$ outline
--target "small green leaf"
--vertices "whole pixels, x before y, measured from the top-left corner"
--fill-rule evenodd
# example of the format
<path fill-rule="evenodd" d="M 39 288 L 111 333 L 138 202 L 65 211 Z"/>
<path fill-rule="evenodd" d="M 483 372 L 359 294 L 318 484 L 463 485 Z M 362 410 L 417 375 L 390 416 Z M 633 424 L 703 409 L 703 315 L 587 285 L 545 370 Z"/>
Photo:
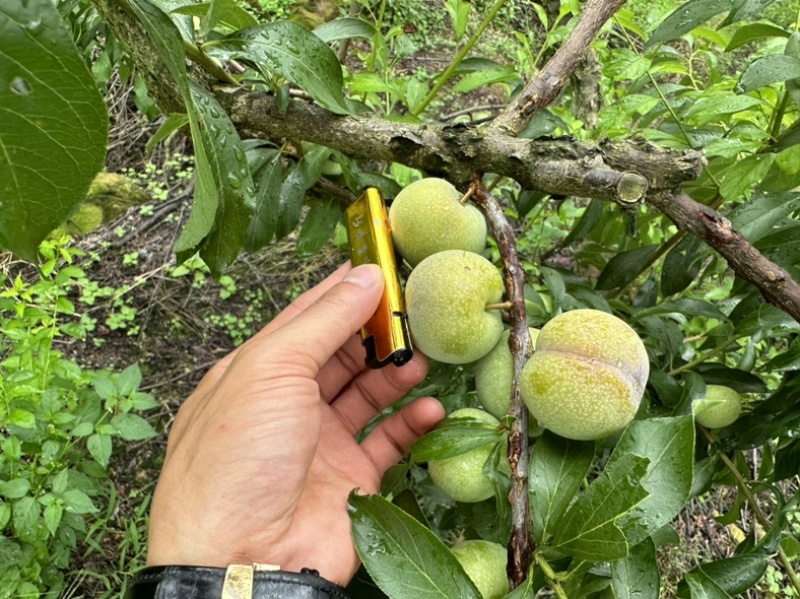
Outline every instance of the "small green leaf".
<path fill-rule="evenodd" d="M 225 25 L 232 29 L 239 30 L 254 26 L 258 24 L 258 20 L 237 4 L 234 0 L 211 0 L 210 7 L 205 16 L 201 21 L 201 35 L 205 37 L 219 24 Z"/>
<path fill-rule="evenodd" d="M 467 93 L 483 86 L 492 85 L 497 83 L 514 81 L 519 78 L 517 74 L 515 66 L 503 66 L 495 69 L 476 71 L 465 75 L 454 87 L 452 93 Z"/>
<path fill-rule="evenodd" d="M 55 537 L 57 531 L 63 515 L 63 506 L 57 503 L 53 503 L 46 507 L 44 513 L 44 517 L 45 523 L 51 536 Z"/>
<path fill-rule="evenodd" d="M 105 468 L 108 464 L 112 451 L 112 440 L 110 435 L 99 433 L 91 435 L 87 441 L 87 447 L 92 457 Z"/>
<path fill-rule="evenodd" d="M 349 17 L 344 17 L 325 23 L 314 29 L 313 33 L 323 41 L 329 43 L 346 39 L 362 39 L 370 41 L 375 37 L 376 29 L 374 25 L 366 21 L 357 18 Z"/>
<path fill-rule="evenodd" d="M 328 198 L 313 202 L 303 224 L 297 240 L 297 250 L 299 256 L 311 256 L 319 252 L 332 236 L 342 216 L 342 210 L 338 201 Z"/>
<path fill-rule="evenodd" d="M 116 415 L 111 419 L 110 423 L 122 438 L 129 441 L 150 439 L 158 434 L 146 420 L 139 416 L 129 413 Z"/>
<path fill-rule="evenodd" d="M 709 20 L 713 17 L 731 8 L 731 0 L 689 0 L 672 12 L 654 31 L 646 44 L 649 46 L 677 38 Z"/>
<path fill-rule="evenodd" d="M 63 493 L 62 498 L 65 507 L 68 511 L 79 514 L 95 513 L 99 511 L 87 494 L 77 489 L 70 489 Z"/>
<path fill-rule="evenodd" d="M 800 193 L 780 193 L 778 194 L 758 194 L 750 201 L 735 208 L 728 216 L 733 226 L 751 243 L 756 243 L 770 233 L 774 232 L 774 227 L 782 221 L 789 215 L 800 208 Z"/>
<path fill-rule="evenodd" d="M 651 538 L 647 538 L 632 548 L 628 557 L 613 561 L 611 565 L 613 590 L 615 599 L 658 599 L 660 591 L 660 574 L 657 561 L 655 546 Z"/>
<path fill-rule="evenodd" d="M 2 531 L 7 525 L 11 518 L 12 511 L 11 502 L 4 502 L 0 504 L 0 531 Z"/>
<path fill-rule="evenodd" d="M 150 394 L 141 392 L 134 392 L 132 396 L 132 407 L 138 410 L 147 410 L 155 408 L 161 404 Z"/>
<path fill-rule="evenodd" d="M 743 196 L 749 193 L 754 185 L 762 180 L 769 170 L 775 158 L 775 154 L 759 154 L 749 156 L 733 165 L 725 174 L 720 187 L 720 195 L 729 200 L 741 200 Z"/>
<path fill-rule="evenodd" d="M 667 297 L 682 291 L 692 283 L 699 272 L 702 259 L 710 253 L 710 248 L 697 237 L 689 235 L 679 242 L 667 255 L 664 260 L 660 282 L 661 295 Z"/>
<path fill-rule="evenodd" d="M 117 388 L 111 379 L 106 376 L 99 376 L 93 380 L 93 386 L 95 391 L 101 399 L 107 400 L 117 396 Z"/>
<path fill-rule="evenodd" d="M 0 37 L 3 41 L 0 56 L 0 103 L 2 107 L 2 124 L 0 135 L 0 245 L 31 261 L 35 260 L 37 247 L 49 232 L 65 221 L 83 199 L 95 175 L 102 167 L 106 151 L 108 120 L 105 106 L 86 64 L 75 48 L 70 34 L 51 0 L 30 0 L 26 2 L 3 2 L 0 6 Z"/>
<path fill-rule="evenodd" d="M 18 408 L 12 410 L 9 416 L 9 420 L 10 424 L 17 426 L 21 428 L 30 429 L 35 428 L 36 424 L 36 419 L 33 413 L 23 409 Z"/>
<path fill-rule="evenodd" d="M 40 505 L 33 497 L 27 496 L 12 502 L 12 521 L 15 534 L 23 539 L 29 538 L 35 536 L 36 528 L 40 513 Z"/>
<path fill-rule="evenodd" d="M 611 290 L 625 285 L 638 275 L 653 256 L 658 249 L 659 245 L 650 245 L 623 252 L 616 255 L 611 259 L 601 273 L 595 286 L 596 290 Z"/>
<path fill-rule="evenodd" d="M 558 529 L 560 519 L 574 499 L 592 464 L 595 452 L 595 442 L 583 442 L 565 439 L 546 430 L 534 446 L 530 462 L 529 485 L 532 525 L 535 538 L 538 544 L 546 544 L 548 536 Z"/>
<path fill-rule="evenodd" d="M 607 467 L 601 474 L 577 499 L 561 520 L 553 540 L 553 546 L 560 551 L 576 558 L 591 561 L 612 560 L 627 556 L 629 547 L 624 533 L 617 522 L 648 497 L 647 491 L 639 482 L 645 475 L 649 462 L 647 458 L 629 454 L 620 457 L 612 467 Z"/>
<path fill-rule="evenodd" d="M 26 479 L 18 478 L 1 483 L 0 484 L 0 495 L 9 499 L 18 499 L 25 496 L 30 489 L 30 481 Z"/>
<path fill-rule="evenodd" d="M 21 442 L 19 438 L 15 436 L 8 436 L 3 442 L 2 446 L 3 452 L 8 460 L 11 462 L 16 462 L 20 461 L 22 454 Z"/>
<path fill-rule="evenodd" d="M 341 66 L 335 55 L 325 42 L 297 23 L 285 20 L 245 29 L 223 39 L 207 43 L 203 47 L 209 54 L 227 59 L 236 58 L 253 64 L 263 72 L 273 71 L 295 84 L 307 92 L 324 107 L 337 114 L 349 114 L 342 91 L 343 81 Z"/>
<path fill-rule="evenodd" d="M 141 383 L 142 377 L 138 363 L 134 363 L 126 368 L 120 373 L 117 375 L 116 384 L 117 389 L 120 396 L 128 396 L 138 389 Z"/>
<path fill-rule="evenodd" d="M 725 50 L 727 53 L 753 41 L 767 37 L 789 37 L 791 33 L 784 29 L 775 25 L 768 23 L 754 23 L 745 25 L 736 30 Z"/>
<path fill-rule="evenodd" d="M 451 19 L 453 25 L 455 36 L 455 41 L 459 41 L 463 36 L 466 31 L 467 26 L 469 22 L 469 14 L 471 6 L 471 2 L 464 0 L 446 0 L 445 7 Z"/>
<path fill-rule="evenodd" d="M 244 245 L 247 251 L 253 252 L 268 244 L 274 237 L 279 215 L 283 173 L 280 153 L 275 153 L 271 159 L 262 167 L 258 174 L 254 213 L 248 227 Z"/>
<path fill-rule="evenodd" d="M 294 230 L 300 219 L 306 191 L 314 185 L 321 175 L 322 169 L 330 154 L 330 150 L 322 146 L 318 146 L 305 154 L 289 173 L 282 184 L 276 232 L 277 239 L 281 239 Z"/>
<path fill-rule="evenodd" d="M 72 436 L 80 438 L 85 437 L 91 435 L 94 431 L 94 424 L 91 422 L 81 422 L 75 426 L 72 430 Z"/>
<path fill-rule="evenodd" d="M 411 588 L 415 599 L 483 599 L 452 553 L 447 548 L 432 532 L 412 517 L 380 496 L 360 496 L 353 492 L 349 496 L 348 506 L 356 549 L 365 567 L 377 585 L 392 599 L 408 599 Z"/>
<path fill-rule="evenodd" d="M 682 116 L 695 125 L 703 125 L 710 122 L 719 120 L 721 115 L 734 114 L 752 108 L 761 104 L 761 99 L 748 96 L 731 95 L 729 91 L 725 91 L 701 98 L 691 103 Z"/>
<path fill-rule="evenodd" d="M 148 142 L 145 149 L 148 154 L 151 153 L 156 145 L 167 138 L 175 132 L 189 124 L 190 120 L 188 114 L 182 113 L 174 113 L 167 116 L 161 125 Z"/>
<path fill-rule="evenodd" d="M 459 455 L 476 448 L 492 444 L 500 440 L 503 434 L 497 427 L 473 418 L 455 418 L 444 420 L 437 428 L 423 436 L 412 446 L 411 451 L 413 459 L 418 462 L 446 459 Z"/>
<path fill-rule="evenodd" d="M 750 63 L 741 76 L 736 88 L 746 93 L 764 86 L 789 80 L 800 78 L 800 58 L 786 55 L 771 55 L 757 59 Z"/>

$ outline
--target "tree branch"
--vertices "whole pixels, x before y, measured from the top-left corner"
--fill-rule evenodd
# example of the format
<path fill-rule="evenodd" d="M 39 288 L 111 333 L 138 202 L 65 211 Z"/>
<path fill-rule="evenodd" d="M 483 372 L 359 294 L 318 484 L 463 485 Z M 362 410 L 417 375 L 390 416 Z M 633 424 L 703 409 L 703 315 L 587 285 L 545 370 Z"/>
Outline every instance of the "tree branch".
<path fill-rule="evenodd" d="M 557 97 L 596 36 L 605 23 L 627 0 L 588 0 L 579 21 L 567 39 L 555 53 L 536 77 L 531 80 L 528 84 L 499 116 L 487 126 L 487 132 L 493 134 L 500 133 L 515 136 L 524 128 L 536 111 L 548 105 Z"/>
<path fill-rule="evenodd" d="M 508 545 L 508 575 L 515 588 L 525 581 L 534 547 L 531 531 L 531 520 L 528 487 L 529 453 L 528 448 L 528 412 L 520 394 L 519 384 L 522 370 L 533 352 L 533 347 L 527 320 L 524 295 L 525 273 L 520 263 L 513 229 L 499 204 L 485 188 L 479 175 L 475 175 L 471 188 L 473 201 L 483 212 L 490 232 L 497 242 L 503 265 L 503 275 L 507 298 L 511 302 L 510 315 L 511 325 L 509 345 L 513 358 L 512 392 L 509 413 L 515 419 L 509 434 L 508 455 L 512 476 L 511 489 L 509 495 L 512 517 L 512 528 L 510 541 Z"/>
<path fill-rule="evenodd" d="M 228 112 L 239 130 L 252 137 L 297 139 L 327 146 L 354 157 L 398 162 L 448 179 L 461 186 L 469 185 L 473 172 L 491 172 L 511 177 L 528 189 L 537 189 L 556 195 L 590 197 L 626 202 L 641 200 L 649 190 L 670 190 L 699 175 L 705 162 L 701 154 L 693 151 L 680 152 L 661 148 L 643 141 L 587 143 L 568 138 L 531 140 L 501 135 L 488 136 L 479 129 L 463 125 L 449 126 L 390 122 L 375 116 L 337 116 L 315 105 L 293 102 L 282 114 L 274 97 L 265 93 L 224 86 L 215 88 L 216 98 Z"/>
<path fill-rule="evenodd" d="M 734 229 L 730 221 L 711 208 L 695 201 L 686 194 L 681 192 L 673 194 L 662 193 L 648 197 L 648 201 L 673 221 L 680 230 L 688 231 L 700 238 L 725 258 L 733 271 L 739 276 L 758 288 L 767 301 L 773 304 L 800 322 L 800 286 L 787 271 L 764 256 L 740 233 Z"/>

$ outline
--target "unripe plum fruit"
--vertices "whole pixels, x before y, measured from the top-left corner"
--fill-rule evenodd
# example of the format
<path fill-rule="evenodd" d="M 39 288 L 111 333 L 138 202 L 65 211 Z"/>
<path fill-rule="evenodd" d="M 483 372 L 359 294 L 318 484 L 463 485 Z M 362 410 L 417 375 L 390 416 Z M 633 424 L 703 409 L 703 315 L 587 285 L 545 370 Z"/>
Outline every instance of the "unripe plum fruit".
<path fill-rule="evenodd" d="M 715 429 L 722 428 L 734 423 L 742 412 L 742 399 L 738 392 L 726 386 L 716 385 L 707 385 L 705 397 L 693 401 L 694 407 L 695 421 L 706 428 Z"/>
<path fill-rule="evenodd" d="M 454 545 L 451 550 L 469 577 L 478 589 L 484 599 L 500 599 L 509 593 L 509 585 L 506 572 L 507 562 L 507 549 L 498 543 L 482 540 L 467 540 Z"/>
<path fill-rule="evenodd" d="M 468 503 L 479 502 L 494 496 L 494 488 L 491 481 L 483 474 L 483 468 L 493 449 L 491 443 L 449 458 L 428 461 L 428 469 L 431 479 L 447 496 L 457 501 Z M 450 413 L 450 418 L 474 418 L 495 426 L 500 426 L 500 422 L 489 414 L 481 410 L 473 408 L 463 408 Z M 500 462 L 500 466 L 504 472 L 510 473 L 507 459 L 504 455 Z"/>
<path fill-rule="evenodd" d="M 475 372 L 475 385 L 478 400 L 487 412 L 499 419 L 507 415 L 510 403 L 513 375 L 513 358 L 509 345 L 510 330 L 505 330 L 498 342 L 492 350 L 477 362 Z M 529 436 L 537 432 L 538 427 L 534 418 L 529 418 Z M 534 345 L 539 332 L 537 328 L 528 328 Z"/>
<path fill-rule="evenodd" d="M 635 331 L 619 318 L 599 310 L 580 309 L 561 314 L 550 321 L 543 327 L 536 341 L 536 351 L 523 370 L 520 384 L 522 396 L 532 415 L 546 428 L 561 436 L 576 440 L 592 440 L 604 438 L 618 432 L 633 420 L 640 404 L 649 373 L 649 361 L 645 347 Z"/>
<path fill-rule="evenodd" d="M 392 202 L 388 216 L 395 249 L 414 267 L 428 256 L 446 250 L 461 250 L 480 254 L 486 244 L 487 229 L 485 220 L 479 210 L 473 205 L 459 203 L 462 195 L 451 183 L 439 178 L 427 178 L 416 181 L 404 188 Z"/>
<path fill-rule="evenodd" d="M 500 301 L 504 290 L 502 278 L 495 266 L 478 254 L 457 250 L 449 250 L 432 255 L 421 262 L 411 273 L 406 284 L 405 293 L 408 321 L 413 343 L 422 352 L 429 357 L 444 363 L 459 364 L 473 362 L 484 356 L 494 347 L 503 331 L 502 319 L 499 310 L 486 310 L 486 305 Z"/>

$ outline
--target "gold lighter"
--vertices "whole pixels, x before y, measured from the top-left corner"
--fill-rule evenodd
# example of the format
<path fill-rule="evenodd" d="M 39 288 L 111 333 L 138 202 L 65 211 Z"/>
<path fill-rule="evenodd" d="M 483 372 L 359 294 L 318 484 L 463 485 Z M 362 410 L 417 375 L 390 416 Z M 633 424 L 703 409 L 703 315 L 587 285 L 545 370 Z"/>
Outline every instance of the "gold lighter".
<path fill-rule="evenodd" d="M 346 221 L 351 260 L 353 266 L 369 263 L 380 265 L 385 281 L 384 291 L 377 311 L 361 330 L 362 342 L 366 349 L 366 365 L 370 368 L 380 368 L 392 363 L 400 367 L 412 358 L 412 350 L 403 295 L 400 287 L 395 256 L 386 208 L 381 192 L 375 188 L 369 188 L 346 210 Z"/>

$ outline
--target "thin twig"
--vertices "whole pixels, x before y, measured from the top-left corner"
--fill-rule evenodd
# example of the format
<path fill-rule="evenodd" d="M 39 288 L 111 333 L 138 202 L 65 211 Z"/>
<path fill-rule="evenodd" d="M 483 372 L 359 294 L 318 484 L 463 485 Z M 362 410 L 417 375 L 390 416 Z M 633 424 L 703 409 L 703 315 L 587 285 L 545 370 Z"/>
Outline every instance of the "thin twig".
<path fill-rule="evenodd" d="M 345 38 L 341 43 L 337 55 L 340 65 L 345 63 L 351 40 L 351 38 Z M 359 14 L 361 5 L 359 0 L 352 0 L 348 12 L 348 16 L 355 19 Z"/>
<path fill-rule="evenodd" d="M 603 26 L 627 0 L 590 0 L 586 5 L 579 21 L 568 38 L 555 53 L 540 72 L 494 121 L 488 127 L 488 132 L 501 132 L 515 136 L 524 128 L 536 111 L 548 105 L 557 97 L 596 36 Z"/>
<path fill-rule="evenodd" d="M 480 174 L 475 174 L 473 181 L 473 201 L 481 210 L 486 218 L 489 230 L 496 241 L 503 265 L 503 277 L 507 298 L 511 305 L 510 314 L 511 327 L 509 345 L 514 361 L 511 399 L 509 413 L 514 419 L 509 435 L 508 448 L 508 457 L 512 475 L 511 489 L 509 495 L 512 518 L 512 528 L 508 551 L 508 576 L 514 589 L 523 583 L 527 575 L 534 546 L 532 535 L 528 488 L 529 455 L 527 431 L 527 409 L 520 394 L 519 383 L 523 367 L 533 353 L 533 348 L 528 326 L 524 294 L 524 270 L 519 259 L 513 228 L 497 201 L 485 190 Z"/>

